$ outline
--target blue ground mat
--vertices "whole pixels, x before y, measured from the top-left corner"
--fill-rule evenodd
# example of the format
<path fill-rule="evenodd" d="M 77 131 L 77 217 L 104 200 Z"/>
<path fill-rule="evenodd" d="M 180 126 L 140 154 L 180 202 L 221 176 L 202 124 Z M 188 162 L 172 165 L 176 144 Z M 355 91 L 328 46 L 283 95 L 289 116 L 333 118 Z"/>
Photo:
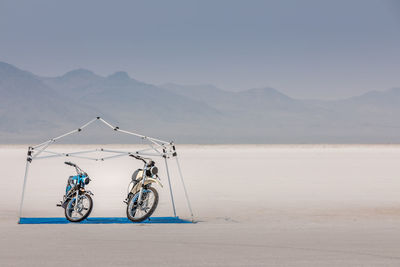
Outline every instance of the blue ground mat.
<path fill-rule="evenodd" d="M 136 224 L 125 217 L 90 217 L 78 223 L 83 224 Z M 19 224 L 75 224 L 62 217 L 52 217 L 34 218 L 36 217 L 30 218 L 23 218 L 25 217 L 19 219 Z M 139 224 L 143 224 L 143 223 L 147 224 L 152 223 L 159 224 L 163 223 L 165 224 L 188 223 L 192 223 L 192 221 L 181 219 L 178 217 L 152 217 L 146 220 L 139 223 Z"/>

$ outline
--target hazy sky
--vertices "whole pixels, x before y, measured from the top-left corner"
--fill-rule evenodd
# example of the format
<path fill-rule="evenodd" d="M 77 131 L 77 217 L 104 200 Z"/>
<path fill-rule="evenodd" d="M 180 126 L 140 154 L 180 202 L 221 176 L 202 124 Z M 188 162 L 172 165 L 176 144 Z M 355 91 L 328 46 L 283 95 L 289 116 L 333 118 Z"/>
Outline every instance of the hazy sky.
<path fill-rule="evenodd" d="M 354 95 L 370 90 L 383 90 L 400 86 L 400 1 L 369 0 L 349 1 L 322 1 L 231 1 L 188 1 L 153 1 L 149 0 L 133 1 L 74 1 L 38 0 L 32 1 L 0 0 L 0 60 L 41 75 L 54 76 L 76 68 L 86 68 L 104 76 L 119 70 L 125 70 L 134 78 L 151 83 L 213 84 L 227 90 L 238 90 L 256 87 L 273 87 L 295 97 L 333 98 Z"/>

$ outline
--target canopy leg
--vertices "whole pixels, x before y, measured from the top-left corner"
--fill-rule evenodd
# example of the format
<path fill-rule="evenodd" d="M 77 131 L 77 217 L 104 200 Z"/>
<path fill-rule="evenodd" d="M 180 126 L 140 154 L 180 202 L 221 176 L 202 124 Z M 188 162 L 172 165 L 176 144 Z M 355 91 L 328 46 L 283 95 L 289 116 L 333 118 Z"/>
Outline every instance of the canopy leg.
<path fill-rule="evenodd" d="M 20 204 L 18 217 L 19 217 L 18 223 L 20 220 L 22 215 L 22 211 L 24 199 L 25 190 L 27 178 L 29 169 L 30 162 L 28 159 L 26 162 L 26 166 L 24 178 L 22 192 Z"/>
<path fill-rule="evenodd" d="M 176 161 L 180 177 L 181 181 L 181 182 L 183 186 L 184 191 L 187 203 L 191 216 L 192 220 L 192 222 L 194 221 L 194 217 L 190 201 L 188 195 L 186 187 L 184 181 L 182 173 L 179 162 L 178 157 L 177 155 L 176 157 Z"/>
<path fill-rule="evenodd" d="M 176 217 L 176 212 L 175 207 L 174 200 L 170 178 L 168 166 L 167 159 L 168 158 L 164 157 L 166 168 L 168 181 L 170 193 L 172 205 L 173 209 L 174 217 Z"/>

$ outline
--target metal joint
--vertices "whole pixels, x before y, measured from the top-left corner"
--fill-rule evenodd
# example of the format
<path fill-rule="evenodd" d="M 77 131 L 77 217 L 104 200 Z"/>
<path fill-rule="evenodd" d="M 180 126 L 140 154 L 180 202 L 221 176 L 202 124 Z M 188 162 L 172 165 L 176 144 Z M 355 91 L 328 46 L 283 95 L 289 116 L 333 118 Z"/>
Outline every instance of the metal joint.
<path fill-rule="evenodd" d="M 30 146 L 28 149 L 27 156 L 27 160 L 28 162 L 32 162 L 32 151 Z"/>

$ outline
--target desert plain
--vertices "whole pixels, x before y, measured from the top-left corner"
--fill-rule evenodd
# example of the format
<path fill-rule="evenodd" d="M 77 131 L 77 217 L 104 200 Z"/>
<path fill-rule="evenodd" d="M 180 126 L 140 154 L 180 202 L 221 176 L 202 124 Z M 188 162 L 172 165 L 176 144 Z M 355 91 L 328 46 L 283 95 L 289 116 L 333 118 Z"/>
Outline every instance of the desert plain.
<path fill-rule="evenodd" d="M 400 266 L 400 145 L 178 145 L 177 150 L 194 214 L 195 224 L 116 224 L 18 225 L 18 213 L 25 167 L 27 145 L 0 145 L 1 187 L 0 202 L 0 266 L 247 266 Z M 92 180 L 88 187 L 94 194 L 94 207 L 91 217 L 126 216 L 124 200 L 132 172 L 141 166 L 140 162 L 128 157 L 99 162 L 68 158 L 88 172 Z M 45 160 L 34 160 L 30 167 L 22 213 L 22 217 L 63 217 L 63 210 L 55 205 L 63 196 L 68 176 L 74 173 L 73 169 L 63 164 L 64 157 Z M 154 216 L 169 216 L 173 215 L 163 159 L 154 158 L 160 169 L 160 174 L 164 188 L 156 187 L 160 194 L 160 202 Z M 176 168 L 171 160 L 171 176 L 177 214 L 182 218 L 191 220 Z M 103 147 L 133 152 L 141 147 L 136 145 L 54 145 L 51 150 L 61 152 L 68 152 Z"/>

